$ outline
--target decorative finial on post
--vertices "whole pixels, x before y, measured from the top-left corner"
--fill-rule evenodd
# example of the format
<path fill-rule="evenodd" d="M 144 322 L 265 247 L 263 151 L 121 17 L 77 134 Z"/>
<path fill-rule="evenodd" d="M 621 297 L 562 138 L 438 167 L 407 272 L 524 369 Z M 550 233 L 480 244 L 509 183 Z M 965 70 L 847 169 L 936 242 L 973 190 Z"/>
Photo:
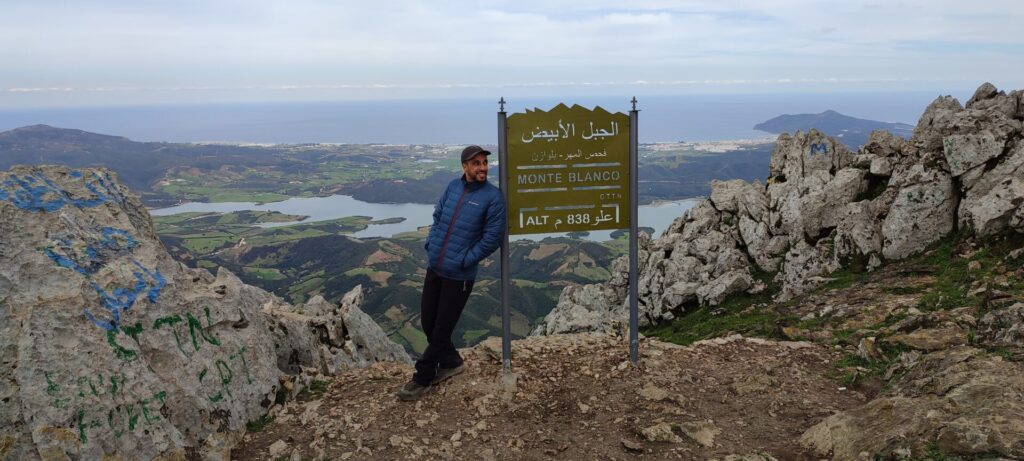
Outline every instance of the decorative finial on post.
<path fill-rule="evenodd" d="M 634 95 L 631 101 L 632 105 L 632 110 L 634 111 L 638 110 L 636 108 L 637 100 Z"/>
<path fill-rule="evenodd" d="M 506 103 L 503 97 L 501 97 L 499 101 L 499 110 L 500 112 L 504 112 L 505 111 L 504 108 L 505 103 Z"/>

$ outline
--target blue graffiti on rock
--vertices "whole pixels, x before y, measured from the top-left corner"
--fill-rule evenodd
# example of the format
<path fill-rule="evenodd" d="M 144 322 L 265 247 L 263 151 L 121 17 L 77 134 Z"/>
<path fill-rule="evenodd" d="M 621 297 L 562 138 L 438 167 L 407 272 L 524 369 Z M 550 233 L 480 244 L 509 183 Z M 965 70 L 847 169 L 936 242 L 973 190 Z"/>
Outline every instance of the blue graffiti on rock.
<path fill-rule="evenodd" d="M 55 244 L 44 248 L 43 252 L 59 266 L 69 268 L 87 276 L 98 271 L 113 258 L 129 252 L 136 246 L 137 242 L 128 231 L 111 227 L 104 227 L 100 230 L 101 236 L 97 239 L 88 239 L 84 245 L 78 244 L 70 237 L 64 236 L 53 238 Z"/>
<path fill-rule="evenodd" d="M 821 155 L 827 155 L 829 152 L 829 147 L 827 143 L 816 143 L 811 144 L 810 149 L 810 155 L 820 154 Z"/>
<path fill-rule="evenodd" d="M 105 177 L 94 172 L 90 173 L 88 177 L 79 171 L 72 171 L 69 176 L 83 181 L 83 186 L 92 194 L 88 196 L 77 196 L 64 189 L 45 176 L 38 174 L 32 174 L 21 176 L 12 174 L 0 183 L 0 200 L 8 201 L 21 209 L 34 212 L 55 212 L 68 205 L 80 208 L 92 208 L 111 201 L 120 201 L 120 196 Z"/>
<path fill-rule="evenodd" d="M 115 331 L 120 329 L 122 313 L 131 309 L 140 296 L 144 296 L 151 303 L 155 303 L 159 297 L 161 291 L 166 285 L 166 281 L 158 269 L 150 270 L 145 267 L 137 260 L 132 261 L 139 270 L 133 272 L 135 283 L 130 287 L 117 287 L 110 290 L 104 289 L 94 281 L 90 281 L 90 284 L 100 297 L 101 305 L 109 314 L 109 320 L 97 318 L 87 307 L 84 311 L 86 316 L 94 325 L 108 331 Z"/>

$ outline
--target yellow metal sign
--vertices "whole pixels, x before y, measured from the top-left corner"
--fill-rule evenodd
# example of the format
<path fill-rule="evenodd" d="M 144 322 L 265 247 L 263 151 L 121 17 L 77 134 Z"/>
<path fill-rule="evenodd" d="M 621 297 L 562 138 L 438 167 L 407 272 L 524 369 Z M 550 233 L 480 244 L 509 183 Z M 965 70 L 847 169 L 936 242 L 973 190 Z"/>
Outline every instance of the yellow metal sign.
<path fill-rule="evenodd" d="M 599 107 L 592 110 L 576 105 L 570 107 L 561 104 L 546 112 L 538 109 L 510 115 L 507 120 L 508 166 L 502 165 L 507 186 L 509 235 L 523 234 L 620 229 L 629 227 L 630 208 L 629 185 L 630 120 L 627 114 L 609 112 Z"/>

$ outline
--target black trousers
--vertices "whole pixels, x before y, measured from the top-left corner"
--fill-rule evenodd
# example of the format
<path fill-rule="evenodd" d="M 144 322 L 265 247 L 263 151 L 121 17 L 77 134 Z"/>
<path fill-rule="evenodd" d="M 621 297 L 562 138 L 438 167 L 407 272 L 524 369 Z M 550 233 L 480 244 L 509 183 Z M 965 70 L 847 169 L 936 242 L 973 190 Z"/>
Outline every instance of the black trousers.
<path fill-rule="evenodd" d="M 421 324 L 428 341 L 428 345 L 421 358 L 416 362 L 413 380 L 426 387 L 436 377 L 439 367 L 452 368 L 462 364 L 462 360 L 452 341 L 452 335 L 473 287 L 474 281 L 463 281 L 445 278 L 428 269 L 425 279 L 421 302 Z"/>

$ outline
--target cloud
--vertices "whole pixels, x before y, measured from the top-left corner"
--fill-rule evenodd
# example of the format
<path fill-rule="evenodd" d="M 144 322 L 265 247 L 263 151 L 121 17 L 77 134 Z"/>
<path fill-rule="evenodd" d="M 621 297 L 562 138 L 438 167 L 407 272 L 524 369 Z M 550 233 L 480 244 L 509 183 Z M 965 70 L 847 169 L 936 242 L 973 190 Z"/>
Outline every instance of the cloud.
<path fill-rule="evenodd" d="M 1014 32 L 1024 16 L 1016 0 L 961 1 L 837 2 L 824 6 L 817 0 L 756 1 L 752 0 L 686 1 L 641 0 L 629 2 L 599 0 L 435 2 L 400 0 L 385 2 L 190 0 L 167 2 L 53 0 L 49 1 L 9 0 L 0 19 L 0 61 L 19 64 L 0 75 L 0 88 L 208 88 L 312 88 L 342 84 L 350 88 L 436 88 L 440 87 L 562 84 L 604 82 L 742 81 L 763 82 L 839 79 L 850 82 L 905 78 L 927 80 L 937 75 L 962 80 L 1009 78 L 1024 72 L 1024 36 Z"/>

